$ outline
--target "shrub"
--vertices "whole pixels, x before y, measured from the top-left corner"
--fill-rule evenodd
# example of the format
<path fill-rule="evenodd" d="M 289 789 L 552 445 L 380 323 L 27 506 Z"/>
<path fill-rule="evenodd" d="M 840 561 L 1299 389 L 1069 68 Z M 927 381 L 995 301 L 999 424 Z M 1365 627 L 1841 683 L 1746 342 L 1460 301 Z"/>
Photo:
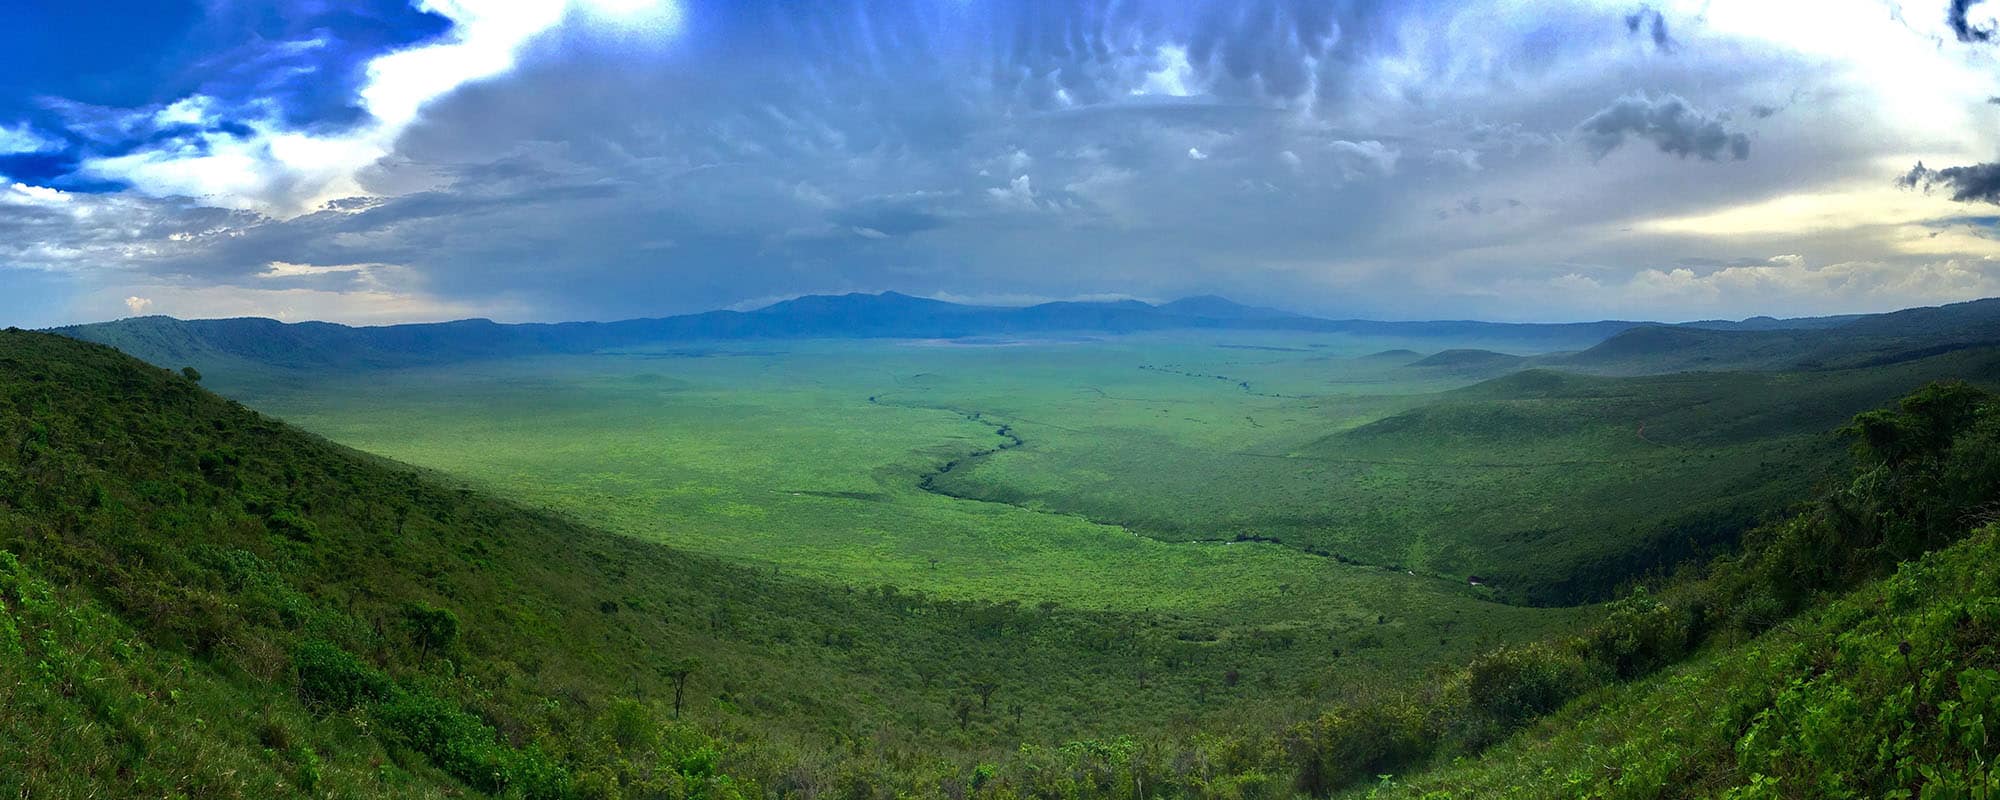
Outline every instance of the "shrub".
<path fill-rule="evenodd" d="M 335 710 L 343 710 L 354 707 L 364 700 L 380 699 L 389 692 L 391 685 L 386 675 L 361 662 L 357 657 L 328 642 L 321 640 L 309 640 L 299 645 L 293 653 L 293 664 L 299 696 L 310 705 Z"/>
<path fill-rule="evenodd" d="M 428 658 L 432 653 L 445 651 L 456 641 L 460 630 L 459 620 L 454 613 L 447 609 L 437 608 L 418 603 L 412 603 L 405 606 L 402 612 L 404 626 L 409 632 L 412 642 L 418 647 L 421 658 Z"/>
<path fill-rule="evenodd" d="M 1590 659 L 1608 668 L 1620 679 L 1635 677 L 1677 660 L 1687 652 L 1695 638 L 1697 614 L 1690 608 L 1672 606 L 1654 600 L 1647 592 L 1641 590 L 1626 598 L 1610 604 L 1608 616 L 1584 637 L 1584 650 Z"/>
<path fill-rule="evenodd" d="M 288 507 L 279 507 L 266 516 L 266 526 L 271 532 L 299 542 L 312 542 L 318 538 L 318 527 L 313 521 L 305 517 L 296 509 Z"/>
<path fill-rule="evenodd" d="M 376 706 L 375 713 L 396 742 L 426 755 L 438 767 L 475 788 L 492 794 L 511 793 L 535 800 L 572 797 L 572 779 L 565 768 L 534 747 L 516 751 L 500 743 L 493 728 L 450 701 L 420 692 L 398 690 L 388 699 Z"/>
<path fill-rule="evenodd" d="M 1468 696 L 1471 728 L 1467 735 L 1468 743 L 1481 748 L 1529 720 L 1551 711 L 1596 684 L 1582 660 L 1572 653 L 1545 644 L 1521 647 L 1504 647 L 1476 658 L 1466 667 L 1466 687 Z"/>

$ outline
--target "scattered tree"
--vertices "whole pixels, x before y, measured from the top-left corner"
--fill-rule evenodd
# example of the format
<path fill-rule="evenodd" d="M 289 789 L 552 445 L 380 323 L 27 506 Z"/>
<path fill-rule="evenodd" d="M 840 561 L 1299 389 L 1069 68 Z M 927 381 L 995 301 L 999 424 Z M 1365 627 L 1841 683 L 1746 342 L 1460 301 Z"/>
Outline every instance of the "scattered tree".
<path fill-rule="evenodd" d="M 449 609 L 435 608 L 421 604 L 409 604 L 403 611 L 403 622 L 410 634 L 412 642 L 418 646 L 420 660 L 426 660 L 433 651 L 441 651 L 449 648 L 459 635 L 460 625 L 455 615 Z"/>
<path fill-rule="evenodd" d="M 972 687 L 980 697 L 982 710 L 989 710 L 991 697 L 996 693 L 999 686 L 996 682 L 990 679 L 983 679 L 973 683 Z"/>
<path fill-rule="evenodd" d="M 701 670 L 701 661 L 692 657 L 686 657 L 660 667 L 661 676 L 674 682 L 674 712 L 676 720 L 680 718 L 683 705 L 685 688 L 692 676 Z"/>

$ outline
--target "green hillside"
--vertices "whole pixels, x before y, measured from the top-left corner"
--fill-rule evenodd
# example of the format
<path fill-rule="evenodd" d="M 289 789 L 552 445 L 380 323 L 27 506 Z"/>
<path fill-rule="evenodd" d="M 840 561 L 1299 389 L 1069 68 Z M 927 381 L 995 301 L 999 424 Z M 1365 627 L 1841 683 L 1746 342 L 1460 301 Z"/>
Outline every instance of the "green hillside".
<path fill-rule="evenodd" d="M 2000 742 L 1988 732 L 2000 714 L 2000 527 L 1994 526 L 1994 501 L 2000 497 L 2000 407 L 1992 396 L 1958 385 L 1937 385 L 1905 398 L 1900 411 L 1863 414 L 1850 428 L 1864 464 L 1855 477 L 1796 516 L 1758 531 L 1740 558 L 1720 560 L 1706 574 L 1668 585 L 1657 597 L 1623 600 L 1607 624 L 1617 649 L 1646 656 L 1621 673 L 1647 676 L 1625 685 L 1588 675 L 1587 667 L 1608 640 L 1602 633 L 1537 649 L 1501 683 L 1546 710 L 1577 699 L 1491 751 L 1397 779 L 1385 778 L 1369 797 L 1469 798 L 1474 797 L 1986 798 L 2000 790 Z M 1693 648 L 1678 664 L 1669 654 Z"/>
<path fill-rule="evenodd" d="M 1894 576 L 1853 590 L 1749 642 L 1706 650 L 1652 677 L 1592 692 L 1478 758 L 1380 781 L 1379 787 L 1356 796 L 1446 798 L 1892 797 L 1985 798 L 2000 790 L 1994 765 L 2000 746 L 1988 732 L 2000 714 L 2000 623 L 2000 532 L 1989 526 L 1963 543 L 1906 565 Z"/>
<path fill-rule="evenodd" d="M 1881 367 L 1806 372 L 1697 372 L 1631 377 L 1605 377 L 1536 369 L 1442 391 L 1385 399 L 1319 390 L 1297 397 L 1235 399 L 1236 423 L 1214 413 L 1176 430 L 1140 419 L 1106 420 L 1103 430 L 1081 424 L 1080 403 L 1038 407 L 1022 392 L 982 396 L 935 387 L 924 394 L 1005 415 L 1028 443 L 941 476 L 935 483 L 955 495 L 1077 514 L 1175 542 L 1239 534 L 1357 563 L 1391 566 L 1464 580 L 1476 575 L 1508 598 L 1545 605 L 1601 600 L 1634 577 L 1732 547 L 1741 533 L 1808 494 L 1839 465 L 1842 446 L 1830 432 L 1855 413 L 1885 404 L 1926 381 L 1954 378 L 2000 383 L 2000 350 L 1979 347 Z M 1428 375 L 1433 368 L 1371 366 L 1404 392 L 1421 387 L 1403 375 Z M 1276 420 L 1306 419 L 1286 430 Z M 1230 374 L 1257 374 L 1233 365 Z"/>
<path fill-rule="evenodd" d="M 1693 370 L 1798 370 L 1841 369 L 1896 364 L 1969 348 L 1990 347 L 2000 341 L 1994 333 L 2000 323 L 2000 300 L 1985 299 L 1934 307 L 1914 308 L 1888 313 L 1798 321 L 1777 327 L 1749 325 L 1721 328 L 1702 323 L 1680 326 L 1637 326 L 1614 334 L 1581 352 L 1546 356 L 1540 362 L 1548 366 L 1613 374 L 1641 374 Z"/>

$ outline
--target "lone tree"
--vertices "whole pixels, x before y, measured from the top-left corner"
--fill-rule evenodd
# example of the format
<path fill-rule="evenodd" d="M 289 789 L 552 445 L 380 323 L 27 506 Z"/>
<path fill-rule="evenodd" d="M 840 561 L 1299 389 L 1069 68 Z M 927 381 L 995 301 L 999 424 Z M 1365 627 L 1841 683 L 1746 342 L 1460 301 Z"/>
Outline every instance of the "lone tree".
<path fill-rule="evenodd" d="M 962 731 L 968 730 L 973 713 L 973 707 L 969 698 L 959 698 L 954 705 L 954 715 L 957 719 Z"/>
<path fill-rule="evenodd" d="M 660 674 L 674 683 L 674 712 L 676 720 L 680 718 L 682 709 L 685 689 L 692 676 L 701 670 L 701 661 L 692 657 L 686 657 L 660 667 Z"/>
<path fill-rule="evenodd" d="M 972 688 L 980 697 L 981 710 L 990 710 L 990 700 L 999 687 L 998 683 L 991 679 L 982 679 L 972 683 Z"/>
<path fill-rule="evenodd" d="M 181 370 L 181 374 L 190 381 L 199 382 L 202 380 L 202 375 L 198 370 L 191 366 L 184 366 Z"/>
<path fill-rule="evenodd" d="M 403 612 L 404 624 L 410 634 L 412 640 L 419 648 L 420 660 L 427 660 L 431 652 L 445 650 L 457 639 L 460 629 L 459 620 L 450 610 L 419 604 L 412 604 L 405 607 Z"/>

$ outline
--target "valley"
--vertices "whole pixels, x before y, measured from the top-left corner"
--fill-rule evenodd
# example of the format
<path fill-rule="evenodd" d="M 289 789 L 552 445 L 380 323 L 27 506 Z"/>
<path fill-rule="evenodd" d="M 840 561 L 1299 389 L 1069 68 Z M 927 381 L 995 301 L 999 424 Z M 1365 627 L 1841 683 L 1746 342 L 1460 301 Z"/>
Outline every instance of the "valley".
<path fill-rule="evenodd" d="M 9 0 L 0 25 L 0 800 L 1996 800 L 2000 785 L 2000 0 L 1412 2 L 1408 0 Z"/>
<path fill-rule="evenodd" d="M 1941 378 L 2000 384 L 2000 351 L 1907 334 L 1887 345 L 1919 355 L 1719 372 L 1633 371 L 1632 331 L 1568 350 L 1506 327 L 1381 335 L 1295 329 L 1057 330 L 957 338 L 774 336 L 623 344 L 580 353 L 556 338 L 510 354 L 449 342 L 474 327 L 411 333 L 447 357 L 423 363 L 358 363 L 338 341 L 380 332 L 296 331 L 331 343 L 261 355 L 222 325 L 190 338 L 154 339 L 159 323 L 77 330 L 194 370 L 156 372 L 111 351 L 40 334 L 9 334 L 16 407 L 34 415 L 19 464 L 48 488 L 16 497 L 8 534 L 28 585 L 72 585 L 79 612 L 126 620 L 138 608 L 179 609 L 199 626 L 94 627 L 91 635 L 160 646 L 146 669 L 213 671 L 215 713 L 289 679 L 307 706 L 275 724 L 292 736 L 325 708 L 322 661 L 361 684 L 335 704 L 390 733 L 345 729 L 261 768 L 297 777 L 322 755 L 348 764 L 379 746 L 412 787 L 434 771 L 489 790 L 557 777 L 528 796 L 572 796 L 587 775 L 638 787 L 631 747 L 666 754 L 684 788 L 689 757 L 712 751 L 717 771 L 762 787 L 850 780 L 967 786 L 988 768 L 1005 786 L 1026 787 L 1049 757 L 1074 769 L 1159 770 L 1161 757 L 1219 759 L 1217 770 L 1155 777 L 1262 793 L 1275 769 L 1291 789 L 1319 796 L 1450 753 L 1478 753 L 1578 693 L 1641 677 L 1737 630 L 1772 580 L 1730 565 L 1804 502 L 1851 471 L 1846 421 Z M 1554 670 L 1528 712 L 1492 708 L 1487 670 Z M 434 704 L 458 745 L 412 739 L 407 704 Z M 446 749 L 487 742 L 502 784 L 484 784 Z M 680 738 L 590 743 L 615 717 Z M 89 538 L 107 524 L 184 531 L 181 540 Z M 212 610 L 168 587 L 183 579 L 238 600 Z M 91 384 L 154 387 L 123 396 L 85 390 L 72 410 L 53 399 Z M 437 613 L 455 621 L 435 646 L 408 626 Z M 1672 624 L 1626 633 L 1633 608 Z M 125 454 L 163 447 L 176 454 L 150 467 Z M 122 423 L 133 440 L 113 447 L 96 439 Z M 339 780 L 386 792 L 383 773 Z M 89 466 L 47 473 L 47 453 Z M 1886 346 L 1870 333 L 1854 352 Z"/>

